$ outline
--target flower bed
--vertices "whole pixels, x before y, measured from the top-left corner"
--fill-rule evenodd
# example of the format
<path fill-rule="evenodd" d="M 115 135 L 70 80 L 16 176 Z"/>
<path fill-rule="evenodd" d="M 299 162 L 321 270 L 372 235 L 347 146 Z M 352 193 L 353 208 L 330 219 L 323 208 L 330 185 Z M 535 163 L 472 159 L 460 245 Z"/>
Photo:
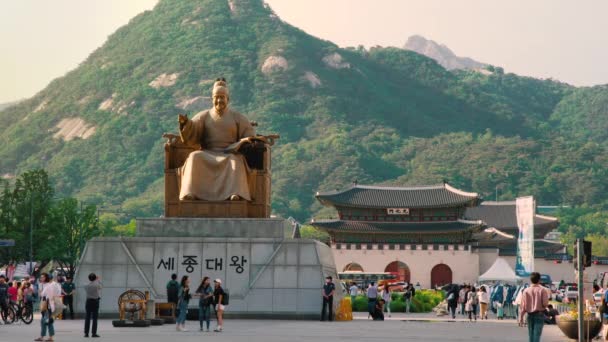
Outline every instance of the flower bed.
<path fill-rule="evenodd" d="M 444 298 L 444 292 L 432 290 L 417 290 L 415 296 L 412 300 L 410 307 L 410 312 L 416 312 L 420 313 L 431 312 L 433 308 L 439 304 Z M 391 312 L 405 312 L 405 303 L 402 292 L 395 292 L 391 294 L 391 301 L 390 306 Z M 368 312 L 368 300 L 366 296 L 362 295 L 357 295 L 353 304 L 353 311 L 360 312 Z"/>

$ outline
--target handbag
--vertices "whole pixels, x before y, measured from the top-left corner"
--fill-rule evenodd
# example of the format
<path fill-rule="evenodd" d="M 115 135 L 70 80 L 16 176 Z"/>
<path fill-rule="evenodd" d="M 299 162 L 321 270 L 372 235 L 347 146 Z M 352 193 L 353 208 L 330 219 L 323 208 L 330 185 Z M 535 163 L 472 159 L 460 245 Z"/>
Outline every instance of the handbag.
<path fill-rule="evenodd" d="M 47 311 L 48 309 L 48 304 L 47 300 L 42 300 L 40 303 L 40 311 L 43 312 Z"/>
<path fill-rule="evenodd" d="M 56 317 L 61 314 L 62 314 L 65 307 L 62 297 L 55 297 L 53 298 L 55 310 L 53 312 L 53 316 Z"/>

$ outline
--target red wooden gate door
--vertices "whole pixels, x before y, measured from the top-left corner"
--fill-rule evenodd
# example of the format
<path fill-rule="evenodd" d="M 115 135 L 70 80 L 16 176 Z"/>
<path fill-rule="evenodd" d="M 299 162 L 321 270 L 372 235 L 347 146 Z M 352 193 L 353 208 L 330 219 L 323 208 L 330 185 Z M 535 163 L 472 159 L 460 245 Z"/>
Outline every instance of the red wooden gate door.
<path fill-rule="evenodd" d="M 395 261 L 388 264 L 385 269 L 385 272 L 390 272 L 396 274 L 399 280 L 405 282 L 409 283 L 410 281 L 410 272 L 409 267 L 404 263 L 399 261 Z"/>
<path fill-rule="evenodd" d="M 431 272 L 431 287 L 434 288 L 437 286 L 441 286 L 453 283 L 452 282 L 452 270 L 448 265 L 444 264 L 439 264 L 434 266 Z"/>

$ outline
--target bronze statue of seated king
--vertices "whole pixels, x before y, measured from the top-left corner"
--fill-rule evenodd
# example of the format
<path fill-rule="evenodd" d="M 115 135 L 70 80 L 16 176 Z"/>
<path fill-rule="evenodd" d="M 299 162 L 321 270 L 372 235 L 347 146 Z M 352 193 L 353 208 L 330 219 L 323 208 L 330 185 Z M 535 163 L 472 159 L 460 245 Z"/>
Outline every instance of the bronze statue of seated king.
<path fill-rule="evenodd" d="M 179 135 L 165 134 L 167 141 L 165 145 L 165 217 L 249 217 L 262 218 L 270 216 L 270 148 L 279 135 L 257 136 L 253 127 L 257 124 L 250 121 L 242 114 L 229 108 L 230 96 L 225 79 L 217 79 L 213 87 L 213 108 L 199 112 L 190 119 L 186 115 L 178 114 Z"/>

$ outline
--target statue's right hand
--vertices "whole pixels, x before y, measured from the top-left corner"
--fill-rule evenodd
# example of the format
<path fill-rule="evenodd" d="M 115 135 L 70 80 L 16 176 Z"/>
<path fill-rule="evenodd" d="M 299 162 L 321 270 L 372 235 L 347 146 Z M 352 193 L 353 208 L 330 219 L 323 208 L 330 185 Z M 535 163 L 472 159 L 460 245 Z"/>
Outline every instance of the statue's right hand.
<path fill-rule="evenodd" d="M 188 117 L 186 115 L 182 114 L 178 114 L 178 121 L 180 124 L 184 124 L 188 121 Z"/>

